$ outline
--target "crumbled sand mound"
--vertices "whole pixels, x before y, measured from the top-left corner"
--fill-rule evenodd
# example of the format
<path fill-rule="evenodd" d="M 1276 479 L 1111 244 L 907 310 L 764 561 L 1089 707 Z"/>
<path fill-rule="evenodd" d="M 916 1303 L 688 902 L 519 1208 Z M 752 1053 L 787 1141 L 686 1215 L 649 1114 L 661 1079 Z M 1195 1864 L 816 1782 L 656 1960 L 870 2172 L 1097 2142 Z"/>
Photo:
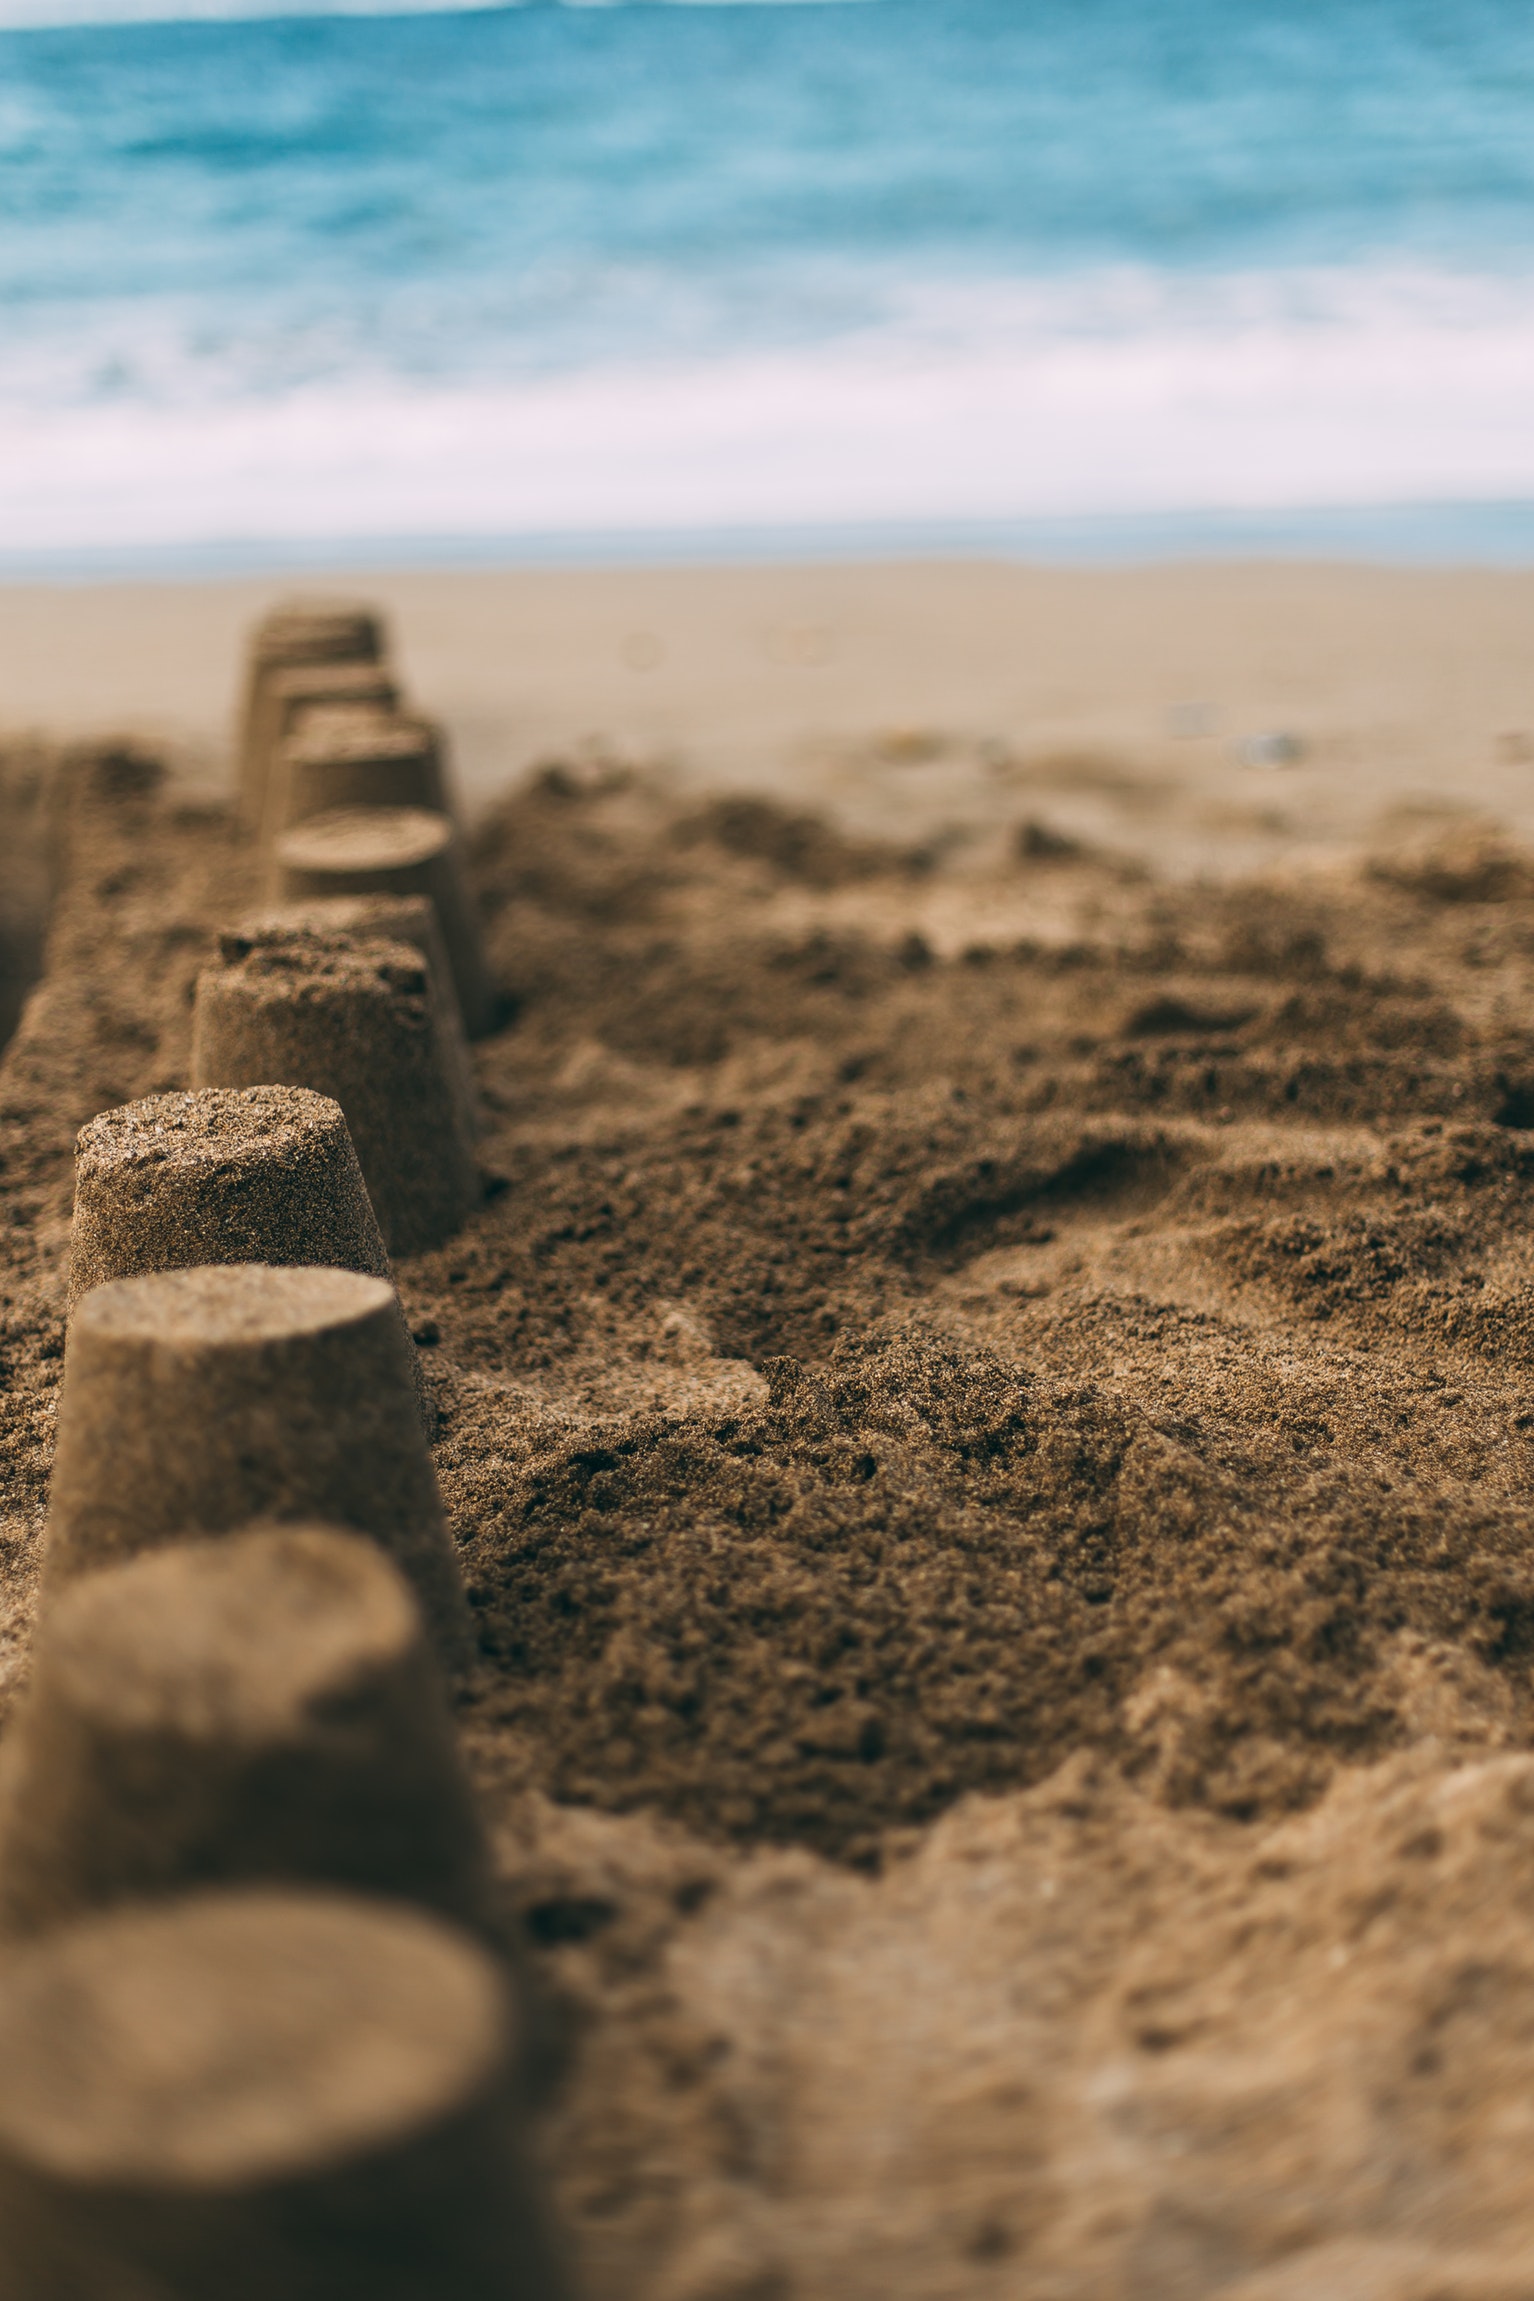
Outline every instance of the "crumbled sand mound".
<path fill-rule="evenodd" d="M 1525 2301 L 1534 2290 L 1534 1506 L 1534 1252 L 1534 868 L 1505 844 L 1398 853 L 1331 881 L 1190 889 L 1021 836 L 978 908 L 1016 933 L 938 957 L 915 923 L 949 865 L 753 801 L 680 802 L 638 776 L 549 770 L 481 826 L 476 864 L 507 1021 L 479 1050 L 487 1200 L 457 1239 L 397 1271 L 440 1414 L 437 1459 L 487 1657 L 463 1722 L 534 1949 L 564 2015 L 547 2077 L 546 2144 L 599 2301 L 979 2301 L 990 2295 L 1309 2301 Z M 64 873 L 48 958 L 0 1080 L 8 1652 L 23 1642 L 60 1371 L 72 1132 L 99 1108 L 183 1083 L 192 976 L 255 892 L 225 823 L 168 807 L 141 762 L 76 759 L 51 804 Z"/>

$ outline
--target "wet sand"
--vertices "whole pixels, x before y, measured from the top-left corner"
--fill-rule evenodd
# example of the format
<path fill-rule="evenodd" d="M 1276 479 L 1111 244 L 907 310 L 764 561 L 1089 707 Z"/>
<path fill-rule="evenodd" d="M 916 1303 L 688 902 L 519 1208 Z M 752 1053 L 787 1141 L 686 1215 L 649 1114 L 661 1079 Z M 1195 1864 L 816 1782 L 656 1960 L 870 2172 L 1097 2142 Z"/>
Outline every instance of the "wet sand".
<path fill-rule="evenodd" d="M 949 600 L 950 688 L 891 682 L 864 722 L 825 715 L 756 769 L 789 720 L 697 716 L 693 752 L 603 714 L 632 671 L 478 667 L 527 741 L 513 788 L 478 807 L 475 872 L 508 1021 L 478 1048 L 486 1200 L 456 1240 L 397 1269 L 441 1417 L 436 1456 L 484 1654 L 461 1726 L 555 2016 L 541 2140 L 599 2301 L 1099 2301 L 1525 2301 L 1534 2288 L 1534 1502 L 1534 856 L 1524 843 L 1534 685 L 1529 578 L 1267 573 L 1017 580 L 1097 605 L 1029 633 L 1027 658 L 961 676 L 1002 627 Z M 72 1131 L 99 1108 L 183 1082 L 191 979 L 252 887 L 225 817 L 124 763 L 76 762 L 48 965 L 0 1074 L 7 1669 L 23 1662 L 60 1364 Z M 401 603 L 403 661 L 472 761 L 472 715 Z M 1250 765 L 1230 744 L 1287 734 L 1298 754 Z"/>

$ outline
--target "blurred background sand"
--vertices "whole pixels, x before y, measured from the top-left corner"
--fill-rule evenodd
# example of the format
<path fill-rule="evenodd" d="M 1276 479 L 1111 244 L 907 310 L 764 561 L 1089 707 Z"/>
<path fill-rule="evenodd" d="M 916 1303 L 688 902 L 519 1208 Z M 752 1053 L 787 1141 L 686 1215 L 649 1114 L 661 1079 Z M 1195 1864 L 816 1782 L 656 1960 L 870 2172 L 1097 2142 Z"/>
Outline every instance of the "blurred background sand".
<path fill-rule="evenodd" d="M 949 866 L 985 875 L 1021 825 L 1143 859 L 1159 875 L 1233 874 L 1324 863 L 1472 818 L 1534 838 L 1534 571 L 1393 569 L 1266 562 L 1056 571 L 999 563 L 929 562 L 336 575 L 284 587 L 267 580 L 0 587 L 0 733 L 66 737 L 122 731 L 167 747 L 190 784 L 223 786 L 244 632 L 283 590 L 362 593 L 385 604 L 411 691 L 446 722 L 471 812 L 541 760 L 635 761 L 692 783 L 763 789 L 792 805 L 828 809 L 859 832 L 940 844 Z"/>

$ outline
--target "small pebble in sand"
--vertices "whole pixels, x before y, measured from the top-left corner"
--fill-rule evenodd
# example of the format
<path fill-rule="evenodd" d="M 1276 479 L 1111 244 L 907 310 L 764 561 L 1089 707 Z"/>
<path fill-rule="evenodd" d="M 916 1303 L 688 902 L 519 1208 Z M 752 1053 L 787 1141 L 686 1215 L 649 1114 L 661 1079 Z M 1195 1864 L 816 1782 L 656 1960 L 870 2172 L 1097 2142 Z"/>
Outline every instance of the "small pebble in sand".
<path fill-rule="evenodd" d="M 17 2301 L 200 2301 L 552 2301 L 565 2290 L 521 2155 L 510 2085 L 516 2018 L 496 1963 L 460 1932 L 425 1914 L 352 1896 L 265 1890 L 211 1893 L 90 1917 L 30 1945 L 8 1961 L 0 1988 L 0 2206 L 6 2226 L 6 2292 Z"/>
<path fill-rule="evenodd" d="M 77 1580 L 59 1593 L 40 1627 L 27 1703 L 8 1737 L 0 1823 L 0 1928 L 31 1935 L 98 1907 L 211 1882 L 306 1881 L 414 1900 L 470 1925 L 485 1921 L 485 1852 L 435 1664 L 408 1586 L 372 1541 L 329 1528 L 296 1525 L 247 1531 L 158 1551 Z"/>
<path fill-rule="evenodd" d="M 1299 764 L 1307 755 L 1307 745 L 1304 739 L 1294 732 L 1280 729 L 1263 731 L 1240 738 L 1231 746 L 1231 755 L 1236 764 L 1253 769 L 1278 769 Z"/>
<path fill-rule="evenodd" d="M 879 761 L 892 766 L 920 766 L 930 764 L 944 755 L 948 748 L 947 739 L 935 730 L 919 727 L 895 727 L 884 731 L 877 737 L 874 748 Z"/>
<path fill-rule="evenodd" d="M 1063 863 L 1080 859 L 1084 852 L 1081 842 L 1055 827 L 1037 819 L 1031 818 L 1019 824 L 1014 834 L 1014 852 L 1019 860 L 1032 863 Z"/>

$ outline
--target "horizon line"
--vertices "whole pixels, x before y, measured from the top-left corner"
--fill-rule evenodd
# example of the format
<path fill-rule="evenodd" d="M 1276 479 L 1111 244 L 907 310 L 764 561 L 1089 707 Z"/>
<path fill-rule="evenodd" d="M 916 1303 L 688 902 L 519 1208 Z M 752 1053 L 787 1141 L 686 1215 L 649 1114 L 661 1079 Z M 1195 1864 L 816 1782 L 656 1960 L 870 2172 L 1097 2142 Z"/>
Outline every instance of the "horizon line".
<path fill-rule="evenodd" d="M 1143 513 L 1093 513 L 1030 519 L 797 523 L 776 527 L 753 526 L 426 534 L 242 537 L 0 553 L 0 586 L 150 583 L 346 571 L 428 572 L 898 561 L 990 561 L 1081 569 L 1193 561 L 1274 561 L 1361 564 L 1402 570 L 1453 567 L 1534 572 L 1534 498 L 1510 497 Z"/>

